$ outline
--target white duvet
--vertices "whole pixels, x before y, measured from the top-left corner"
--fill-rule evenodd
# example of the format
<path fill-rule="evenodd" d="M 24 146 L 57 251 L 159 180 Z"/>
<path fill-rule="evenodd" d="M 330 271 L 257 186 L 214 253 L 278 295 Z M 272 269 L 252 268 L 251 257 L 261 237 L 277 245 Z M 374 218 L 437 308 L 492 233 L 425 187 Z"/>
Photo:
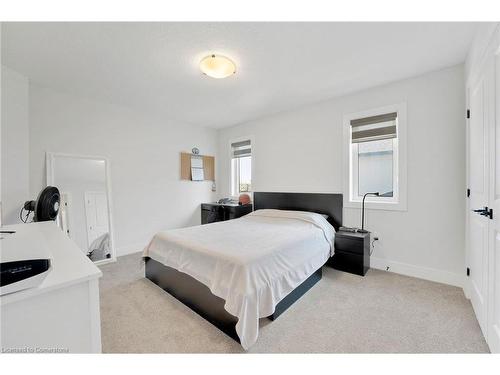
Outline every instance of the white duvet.
<path fill-rule="evenodd" d="M 333 253 L 335 230 L 322 215 L 308 212 L 275 210 L 266 209 L 256 211 L 239 219 L 173 230 L 163 231 L 156 234 L 144 251 L 144 255 L 187 274 L 209 287 L 213 294 L 225 300 L 225 310 L 238 318 L 236 330 L 243 348 L 247 349 L 257 341 L 260 318 L 271 316 L 277 304 L 290 292 L 324 264 Z"/>

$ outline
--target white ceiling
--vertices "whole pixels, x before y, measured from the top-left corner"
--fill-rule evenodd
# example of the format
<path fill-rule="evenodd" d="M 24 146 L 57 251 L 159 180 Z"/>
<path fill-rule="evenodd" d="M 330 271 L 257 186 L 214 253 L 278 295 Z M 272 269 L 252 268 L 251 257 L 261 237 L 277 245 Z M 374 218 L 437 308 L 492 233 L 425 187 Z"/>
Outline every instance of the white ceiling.
<path fill-rule="evenodd" d="M 28 76 L 34 82 L 71 93 L 127 106 L 196 125 L 222 127 L 239 123 L 313 102 L 409 77 L 463 62 L 477 25 L 473 23 L 2 23 L 2 63 Z M 198 62 L 203 56 L 213 52 L 225 54 L 237 62 L 237 74 L 229 78 L 218 80 L 202 75 L 198 68 Z"/>

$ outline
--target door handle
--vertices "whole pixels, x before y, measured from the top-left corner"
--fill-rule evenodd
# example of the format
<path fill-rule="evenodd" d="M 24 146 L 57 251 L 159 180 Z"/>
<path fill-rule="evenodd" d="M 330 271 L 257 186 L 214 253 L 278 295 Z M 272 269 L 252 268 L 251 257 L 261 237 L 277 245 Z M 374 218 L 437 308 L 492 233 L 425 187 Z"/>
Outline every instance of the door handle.
<path fill-rule="evenodd" d="M 490 218 L 491 219 L 493 219 L 493 210 L 485 206 L 486 207 L 484 207 L 480 209 L 475 209 L 472 211 L 479 214 L 482 216 L 486 216 Z"/>

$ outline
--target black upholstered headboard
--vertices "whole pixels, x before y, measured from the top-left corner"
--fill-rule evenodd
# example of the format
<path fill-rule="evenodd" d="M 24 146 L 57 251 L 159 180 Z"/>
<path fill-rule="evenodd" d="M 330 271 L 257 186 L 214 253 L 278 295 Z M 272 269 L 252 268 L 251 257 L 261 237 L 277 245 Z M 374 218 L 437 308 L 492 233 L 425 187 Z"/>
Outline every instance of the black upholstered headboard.
<path fill-rule="evenodd" d="M 254 192 L 253 197 L 254 210 L 263 209 L 276 209 L 314 212 L 328 215 L 330 224 L 332 224 L 337 231 L 342 224 L 343 200 L 342 194 L 316 193 L 303 193 L 269 192 Z"/>

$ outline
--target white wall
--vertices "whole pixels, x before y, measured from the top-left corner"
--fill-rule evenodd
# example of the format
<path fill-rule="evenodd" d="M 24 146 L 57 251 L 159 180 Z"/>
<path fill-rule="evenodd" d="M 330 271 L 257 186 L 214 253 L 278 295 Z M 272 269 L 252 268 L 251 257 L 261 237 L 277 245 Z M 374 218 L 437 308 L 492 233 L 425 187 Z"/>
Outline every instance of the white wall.
<path fill-rule="evenodd" d="M 342 192 L 342 122 L 343 114 L 367 110 L 406 101 L 408 116 L 408 208 L 405 212 L 374 210 L 367 211 L 367 228 L 380 237 L 372 257 L 372 266 L 383 269 L 389 266 L 391 271 L 462 286 L 464 270 L 465 121 L 464 86 L 464 68 L 460 65 L 414 78 L 401 81 L 270 117 L 219 130 L 218 163 L 218 196 L 230 196 L 229 156 L 228 147 L 231 139 L 246 136 L 253 136 L 253 191 L 326 192 Z M 346 209 L 344 211 L 344 225 L 360 226 L 360 209 Z"/>
<path fill-rule="evenodd" d="M 28 119 L 28 91 L 29 83 L 27 78 L 14 71 L 2 66 L 1 72 L 2 76 L 1 83 L 1 157 L 1 179 L 2 225 L 20 223 L 19 213 L 24 201 L 34 198 L 29 195 L 29 171 L 29 153 L 28 140 L 29 136 Z"/>
<path fill-rule="evenodd" d="M 29 89 L 30 157 L 30 192 L 35 195 L 46 183 L 45 155 L 47 151 L 106 157 L 110 160 L 114 227 L 114 233 L 118 256 L 130 252 L 141 251 L 154 233 L 162 229 L 181 227 L 200 223 L 200 203 L 213 200 L 215 195 L 211 191 L 211 182 L 180 181 L 180 151 L 189 151 L 195 146 L 199 148 L 202 154 L 214 155 L 216 150 L 216 131 L 161 119 L 135 112 L 126 108 L 76 97 L 32 84 Z"/>

